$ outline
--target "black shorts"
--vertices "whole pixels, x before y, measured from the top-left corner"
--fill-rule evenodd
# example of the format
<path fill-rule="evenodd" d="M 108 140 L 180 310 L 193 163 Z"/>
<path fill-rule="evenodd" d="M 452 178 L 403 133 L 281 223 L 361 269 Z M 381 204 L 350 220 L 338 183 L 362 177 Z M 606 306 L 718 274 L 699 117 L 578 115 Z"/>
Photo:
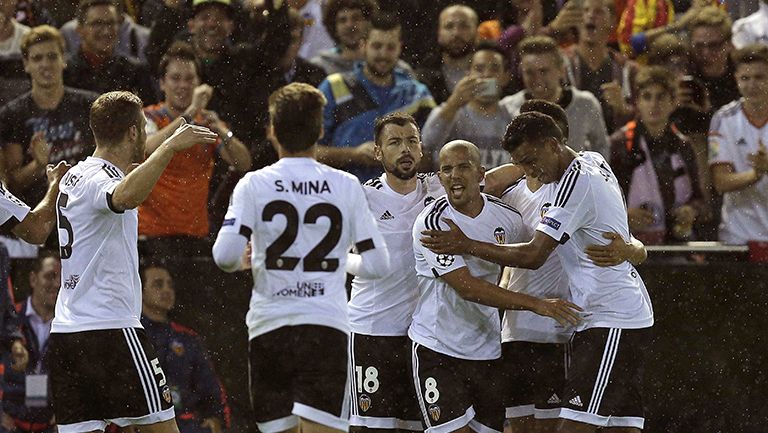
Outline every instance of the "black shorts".
<path fill-rule="evenodd" d="M 515 418 L 533 416 L 536 408 L 543 409 L 548 408 L 553 404 L 559 408 L 559 395 L 565 383 L 565 345 L 552 343 L 538 343 L 519 341 L 502 343 L 502 371 L 504 383 L 503 402 L 506 409 L 506 418 Z"/>
<path fill-rule="evenodd" d="M 572 351 L 566 384 L 563 389 L 560 408 L 545 412 L 537 411 L 536 418 L 552 418 L 556 417 L 603 427 L 627 427 L 643 429 L 644 423 L 644 414 L 642 394 L 642 384 L 645 352 L 650 335 L 650 328 L 640 329 L 595 328 L 575 333 L 572 342 Z"/>
<path fill-rule="evenodd" d="M 340 430 L 347 430 L 349 423 L 348 364 L 348 334 L 333 328 L 313 325 L 284 326 L 249 341 L 249 357 L 250 393 L 258 429 L 264 433 L 282 432 L 298 425 L 299 417 Z"/>
<path fill-rule="evenodd" d="M 426 433 L 448 433 L 468 425 L 476 432 L 502 432 L 504 421 L 504 408 L 499 397 L 501 393 L 500 367 L 499 360 L 470 360 L 460 359 L 433 351 L 412 341 L 412 367 L 414 383 Z"/>
<path fill-rule="evenodd" d="M 88 331 L 72 333 L 52 333 L 49 338 L 46 362 L 49 373 L 54 411 L 60 433 L 103 430 L 110 421 L 119 426 L 152 424 L 169 420 L 174 418 L 171 393 L 158 359 L 142 328 L 124 328 L 120 329 Z"/>
<path fill-rule="evenodd" d="M 418 431 L 422 429 L 421 416 L 415 394 L 409 363 L 411 352 L 411 340 L 406 336 L 372 336 L 352 333 L 350 341 L 352 357 L 350 363 L 351 379 L 351 408 L 350 425 L 378 429 L 397 429 Z"/>

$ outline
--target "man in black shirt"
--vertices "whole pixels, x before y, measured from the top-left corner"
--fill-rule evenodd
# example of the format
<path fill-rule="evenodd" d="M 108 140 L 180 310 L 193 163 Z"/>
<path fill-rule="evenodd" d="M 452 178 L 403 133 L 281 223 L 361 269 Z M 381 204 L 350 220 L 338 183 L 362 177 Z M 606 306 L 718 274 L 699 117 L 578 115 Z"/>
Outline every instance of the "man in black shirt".
<path fill-rule="evenodd" d="M 63 82 L 64 58 L 64 40 L 55 28 L 48 26 L 40 26 L 32 29 L 22 40 L 21 47 L 25 71 L 31 78 L 32 90 L 7 104 L 0 111 L 0 140 L 10 189 L 26 202 L 37 203 L 43 197 L 46 187 L 46 164 L 66 161 L 73 165 L 92 153 L 94 146 L 93 138 L 89 126 L 90 104 L 99 96 L 91 92 L 65 87 Z"/>
<path fill-rule="evenodd" d="M 117 54 L 118 33 L 120 18 L 117 7 L 113 0 L 82 0 L 78 6 L 77 29 L 82 41 L 79 51 L 68 60 L 64 76 L 65 84 L 93 91 L 99 94 L 119 90 L 126 90 L 137 94 L 147 106 L 158 102 L 157 91 L 148 65 L 140 61 Z"/>

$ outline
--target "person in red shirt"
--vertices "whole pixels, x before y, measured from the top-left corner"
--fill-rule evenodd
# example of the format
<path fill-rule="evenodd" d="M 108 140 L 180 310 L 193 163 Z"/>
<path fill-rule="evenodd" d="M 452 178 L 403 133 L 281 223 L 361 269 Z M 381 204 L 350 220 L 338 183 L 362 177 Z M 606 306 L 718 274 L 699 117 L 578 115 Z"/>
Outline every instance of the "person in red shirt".
<path fill-rule="evenodd" d="M 172 45 L 161 60 L 159 70 L 161 88 L 165 95 L 165 101 L 145 108 L 144 112 L 147 118 L 147 155 L 151 153 L 178 128 L 183 119 L 188 123 L 194 123 L 206 126 L 219 135 L 217 144 L 194 146 L 174 156 L 150 195 L 139 209 L 139 235 L 147 238 L 147 254 L 170 252 L 174 254 L 209 254 L 210 249 L 205 240 L 209 233 L 208 194 L 215 159 L 217 154 L 236 171 L 244 172 L 250 169 L 251 159 L 249 150 L 232 132 L 216 113 L 205 108 L 213 92 L 213 87 L 200 82 L 200 65 L 191 46 L 182 42 Z"/>

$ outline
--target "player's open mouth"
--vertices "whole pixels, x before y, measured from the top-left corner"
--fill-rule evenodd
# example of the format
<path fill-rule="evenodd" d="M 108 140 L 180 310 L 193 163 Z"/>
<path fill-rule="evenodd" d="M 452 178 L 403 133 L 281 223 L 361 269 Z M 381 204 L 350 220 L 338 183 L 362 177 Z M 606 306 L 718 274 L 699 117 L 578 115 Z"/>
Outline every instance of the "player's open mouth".
<path fill-rule="evenodd" d="M 407 168 L 411 167 L 413 165 L 414 161 L 412 158 L 406 157 L 408 158 L 402 158 L 397 161 L 398 164 Z"/>

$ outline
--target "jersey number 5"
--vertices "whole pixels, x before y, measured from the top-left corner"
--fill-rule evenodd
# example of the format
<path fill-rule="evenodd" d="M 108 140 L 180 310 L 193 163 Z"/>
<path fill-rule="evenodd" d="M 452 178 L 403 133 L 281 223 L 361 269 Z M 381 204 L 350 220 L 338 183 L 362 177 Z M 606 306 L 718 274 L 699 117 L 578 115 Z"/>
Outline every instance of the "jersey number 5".
<path fill-rule="evenodd" d="M 305 212 L 303 224 L 314 224 L 322 217 L 328 218 L 330 222 L 329 230 L 323 238 L 303 259 L 303 271 L 308 272 L 333 272 L 337 270 L 339 263 L 338 258 L 325 258 L 336 246 L 341 236 L 342 224 L 342 214 L 338 208 L 328 203 L 320 203 L 312 206 Z M 294 270 L 302 258 L 283 256 L 297 238 L 299 227 L 299 215 L 297 210 L 290 202 L 280 200 L 271 202 L 265 206 L 262 216 L 262 221 L 271 222 L 276 215 L 284 215 L 286 219 L 286 226 L 282 233 L 266 250 L 265 268 L 275 270 Z"/>
<path fill-rule="evenodd" d="M 68 195 L 64 193 L 60 193 L 57 201 L 58 223 L 58 228 L 67 232 L 67 243 L 63 245 L 60 244 L 60 256 L 62 260 L 70 258 L 72 254 L 73 234 L 72 225 L 64 215 L 61 209 L 65 209 L 68 203 Z"/>

